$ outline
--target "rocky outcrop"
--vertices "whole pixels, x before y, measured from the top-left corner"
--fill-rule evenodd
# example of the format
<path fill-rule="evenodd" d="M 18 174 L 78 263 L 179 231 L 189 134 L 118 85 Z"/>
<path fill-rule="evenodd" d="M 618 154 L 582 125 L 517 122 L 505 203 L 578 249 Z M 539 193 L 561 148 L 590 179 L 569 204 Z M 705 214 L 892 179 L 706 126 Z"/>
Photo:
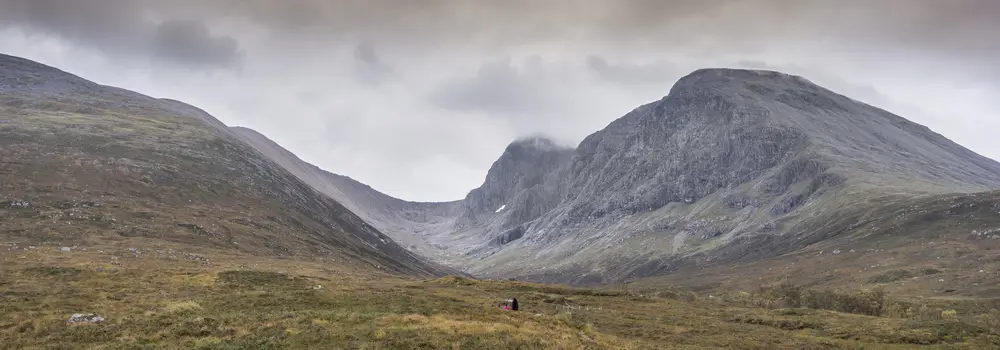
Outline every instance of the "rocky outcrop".
<path fill-rule="evenodd" d="M 104 317 L 95 314 L 89 313 L 79 313 L 71 315 L 67 322 L 68 324 L 87 323 L 101 323 L 105 321 Z"/>
<path fill-rule="evenodd" d="M 506 230 L 534 220 L 556 206 L 562 194 L 561 186 L 554 185 L 558 182 L 558 171 L 569 163 L 574 150 L 559 146 L 554 142 L 546 138 L 536 137 L 515 141 L 509 145 L 501 156 L 491 167 L 482 186 L 471 191 L 462 202 L 463 209 L 455 224 L 458 229 L 488 225 L 500 230 Z"/>

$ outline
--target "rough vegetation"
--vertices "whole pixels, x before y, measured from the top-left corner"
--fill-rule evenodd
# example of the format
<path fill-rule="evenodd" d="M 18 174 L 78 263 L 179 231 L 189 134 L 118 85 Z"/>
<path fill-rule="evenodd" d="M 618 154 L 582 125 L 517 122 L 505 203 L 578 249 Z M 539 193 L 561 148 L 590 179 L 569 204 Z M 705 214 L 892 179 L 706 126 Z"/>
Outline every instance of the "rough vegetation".
<path fill-rule="evenodd" d="M 107 263 L 109 255 L 125 253 L 105 248 L 66 252 L 51 244 L 0 251 L 0 348 L 104 348 L 127 349 L 186 348 L 209 349 L 280 348 L 578 348 L 601 349 L 726 348 L 908 348 L 919 346 L 946 346 L 954 348 L 988 348 L 1000 346 L 1000 302 L 932 300 L 905 302 L 877 290 L 811 290 L 783 282 L 741 292 L 711 294 L 664 288 L 655 289 L 619 288 L 589 289 L 511 281 L 477 280 L 459 277 L 420 280 L 387 276 L 322 262 L 215 254 L 211 266 L 141 254 L 119 267 Z M 70 315 L 90 313 L 103 317 L 102 322 L 69 324 Z M 521 312 L 499 310 L 495 304 L 508 297 L 519 298 Z"/>

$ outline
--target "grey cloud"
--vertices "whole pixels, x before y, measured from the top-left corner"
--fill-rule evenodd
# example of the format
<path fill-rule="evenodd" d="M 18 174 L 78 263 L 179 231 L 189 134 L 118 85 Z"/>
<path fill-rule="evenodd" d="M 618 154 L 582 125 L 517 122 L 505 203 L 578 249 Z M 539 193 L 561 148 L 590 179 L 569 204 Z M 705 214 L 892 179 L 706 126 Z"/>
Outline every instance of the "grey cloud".
<path fill-rule="evenodd" d="M 103 52 L 116 57 L 136 57 L 147 56 L 164 61 L 202 67 L 233 67 L 238 64 L 240 56 L 238 41 L 232 37 L 212 35 L 204 21 L 171 19 L 158 23 L 146 15 L 156 16 L 155 7 L 151 7 L 152 2 L 143 0 L 127 1 L 105 0 L 0 0 L 0 23 L 62 38 Z"/>
<path fill-rule="evenodd" d="M 484 116 L 509 126 L 517 137 L 541 133 L 562 143 L 575 144 L 587 135 L 602 128 L 608 123 L 642 103 L 661 98 L 668 90 L 673 81 L 663 81 L 661 86 L 646 87 L 648 91 L 637 91 L 633 89 L 623 89 L 617 84 L 594 84 L 593 79 L 589 79 L 587 68 L 580 65 L 579 59 L 565 60 L 545 60 L 536 55 L 518 59 L 508 58 L 489 60 L 468 72 L 459 72 L 435 85 L 427 97 L 432 106 L 450 112 L 469 116 Z"/>
<path fill-rule="evenodd" d="M 472 76 L 459 76 L 446 81 L 431 94 L 431 100 L 438 106 L 446 109 L 458 111 L 475 111 L 492 112 L 510 115 L 514 114 L 543 111 L 549 108 L 551 93 L 541 88 L 539 78 L 545 78 L 540 76 L 533 76 L 515 65 L 511 58 L 506 58 L 485 63 Z"/>
<path fill-rule="evenodd" d="M 69 39 L 79 41 L 86 45 L 100 46 L 110 50 L 121 50 L 141 43 L 137 38 L 142 35 L 143 26 L 138 17 L 143 10 L 139 2 L 126 2 L 111 0 L 93 0 L 85 1 L 63 0 L 0 0 L 0 24 L 20 26 Z"/>
<path fill-rule="evenodd" d="M 139 20 L 148 14 L 168 19 L 191 18 L 203 20 L 242 19 L 298 38 L 307 37 L 322 42 L 363 37 L 415 47 L 447 45 L 476 45 L 494 47 L 524 44 L 528 42 L 600 42 L 659 49 L 677 45 L 701 45 L 711 52 L 720 50 L 752 52 L 777 41 L 810 43 L 818 41 L 867 46 L 866 50 L 896 50 L 935 51 L 935 55 L 974 59 L 988 72 L 1000 55 L 1000 25 L 995 21 L 1000 15 L 1000 2 L 989 0 L 845 0 L 841 1 L 745 0 L 692 1 L 686 0 L 556 0 L 542 1 L 520 0 L 367 0 L 221 0 L 123 1 L 101 0 L 0 0 L 0 17 L 11 23 L 24 24 L 60 33 L 65 36 L 88 35 L 87 40 L 113 42 L 106 45 L 128 45 L 127 40 L 115 39 L 115 34 L 151 31 L 150 24 Z"/>
<path fill-rule="evenodd" d="M 249 2 L 238 0 L 213 1 L 177 0 L 190 6 L 189 12 L 210 12 L 222 15 L 244 16 L 272 28 L 300 33 L 321 31 L 329 35 L 348 34 L 408 40 L 469 42 L 476 39 L 494 45 L 505 42 L 544 41 L 550 39 L 605 40 L 647 42 L 651 45 L 683 43 L 705 39 L 722 39 L 726 45 L 741 45 L 751 50 L 757 43 L 782 38 L 814 39 L 819 38 L 846 41 L 876 41 L 920 49 L 944 49 L 994 58 L 1000 45 L 995 39 L 1000 32 L 995 20 L 1000 14 L 1000 2 L 989 0 L 881 0 L 806 1 L 794 0 L 727 0 L 705 1 L 679 0 L 556 0 L 542 1 L 520 0 L 497 1 L 487 0 L 375 0 L 363 1 L 341 0 L 261 0 Z"/>
<path fill-rule="evenodd" d="M 395 78 L 396 74 L 395 70 L 381 59 L 374 45 L 369 42 L 362 42 L 355 47 L 353 54 L 354 60 L 354 73 L 357 80 L 362 83 L 376 86 L 381 85 Z"/>
<path fill-rule="evenodd" d="M 295 96 L 298 102 L 304 104 L 314 104 L 321 101 L 323 96 L 322 92 L 318 91 L 310 90 L 303 91 L 297 92 Z"/>
<path fill-rule="evenodd" d="M 640 85 L 655 84 L 660 85 L 668 83 L 677 78 L 680 72 L 678 67 L 667 62 L 656 62 L 644 64 L 612 64 L 602 57 L 598 55 L 589 55 L 587 58 L 587 67 L 601 78 L 608 81 L 629 85 Z"/>
<path fill-rule="evenodd" d="M 354 56 L 357 60 L 367 64 L 375 65 L 382 64 L 372 44 L 367 42 L 365 42 L 357 45 L 354 52 Z"/>
<path fill-rule="evenodd" d="M 159 57 L 168 58 L 180 62 L 204 66 L 221 67 L 233 67 L 239 64 L 241 55 L 238 42 L 234 38 L 223 36 L 213 36 L 205 24 L 199 21 L 189 20 L 172 20 L 160 24 L 157 29 L 152 41 L 152 52 Z"/>

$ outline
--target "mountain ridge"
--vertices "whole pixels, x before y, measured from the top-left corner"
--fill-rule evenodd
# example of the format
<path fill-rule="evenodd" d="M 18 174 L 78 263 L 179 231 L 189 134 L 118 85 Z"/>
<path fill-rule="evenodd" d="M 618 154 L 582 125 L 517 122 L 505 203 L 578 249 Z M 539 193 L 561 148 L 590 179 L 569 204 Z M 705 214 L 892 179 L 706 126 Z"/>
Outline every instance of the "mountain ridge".
<path fill-rule="evenodd" d="M 435 234 L 422 237 L 424 242 L 442 249 L 420 249 L 421 253 L 485 276 L 504 276 L 570 274 L 578 281 L 626 274 L 641 260 L 672 260 L 731 243 L 735 238 L 784 232 L 808 218 L 847 208 L 846 202 L 876 198 L 916 197 L 947 193 L 970 193 L 1000 188 L 1000 163 L 979 155 L 922 126 L 888 112 L 825 89 L 801 77 L 778 72 L 722 68 L 697 70 L 679 80 L 664 98 L 639 107 L 582 140 L 576 148 L 551 148 L 553 158 L 511 157 L 526 141 L 514 140 L 488 171 L 484 184 L 453 205 L 465 207 L 449 228 L 444 219 Z M 408 235 L 405 220 L 389 231 L 396 237 Z M 531 212 L 527 216 L 508 213 Z"/>
<path fill-rule="evenodd" d="M 549 282 L 600 283 L 665 274 L 703 260 L 771 259 L 834 239 L 857 228 L 840 218 L 858 216 L 852 211 L 942 195 L 976 193 L 1000 188 L 1000 164 L 953 142 L 926 127 L 821 87 L 803 78 L 778 72 L 729 69 L 700 69 L 678 80 L 665 97 L 634 109 L 570 148 L 538 135 L 512 140 L 489 169 L 481 185 L 459 200 L 440 203 L 396 199 L 354 179 L 329 172 L 304 161 L 253 129 L 226 126 L 201 109 L 171 99 L 160 99 L 94 83 L 31 61 L 0 56 L 0 100 L 5 112 L 22 115 L 8 140 L 7 152 L 37 130 L 66 125 L 65 133 L 77 143 L 53 140 L 39 148 L 58 146 L 90 157 L 101 152 L 148 152 L 185 165 L 199 159 L 241 159 L 240 172 L 219 168 L 220 173 L 232 173 L 231 185 L 259 191 L 258 179 L 271 185 L 265 194 L 284 202 L 291 214 L 320 223 L 329 212 L 339 213 L 340 221 L 326 228 L 310 227 L 317 242 L 342 236 L 319 233 L 330 228 L 362 234 L 356 253 L 375 256 L 405 272 L 409 263 L 426 274 L 460 270 L 481 277 L 526 278 Z M 151 184 L 179 177 L 203 189 L 191 174 L 157 164 L 142 164 L 135 176 Z M 287 252 L 283 239 L 253 243 Z M 452 268 L 421 263 L 419 255 Z M 772 253 L 746 253 L 771 246 Z M 30 160 L 23 150 L 9 153 Z M 218 191 L 200 195 L 218 198 Z M 62 121 L 56 115 L 73 116 Z"/>

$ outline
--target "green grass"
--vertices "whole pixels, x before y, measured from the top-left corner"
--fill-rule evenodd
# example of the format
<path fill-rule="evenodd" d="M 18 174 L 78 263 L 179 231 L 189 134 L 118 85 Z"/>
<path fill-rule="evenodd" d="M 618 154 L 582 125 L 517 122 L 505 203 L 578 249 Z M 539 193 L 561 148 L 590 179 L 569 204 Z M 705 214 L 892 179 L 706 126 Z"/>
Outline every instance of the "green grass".
<path fill-rule="evenodd" d="M 789 284 L 774 285 L 751 292 L 707 295 L 671 289 L 636 291 L 579 288 L 512 281 L 478 280 L 456 277 L 423 280 L 380 275 L 372 271 L 305 260 L 265 258 L 239 255 L 215 255 L 212 266 L 151 256 L 122 258 L 122 267 L 106 265 L 113 247 L 91 247 L 85 252 L 64 253 L 49 245 L 34 249 L 3 250 L 0 259 L 0 348 L 133 349 L 187 348 L 206 349 L 283 348 L 349 348 L 372 349 L 409 348 L 563 349 L 760 348 L 831 348 L 943 346 L 962 348 L 1000 347 L 1000 313 L 986 305 L 951 308 L 947 302 L 929 299 L 920 304 L 895 300 L 891 296 L 862 291 L 829 291 L 825 294 Z M 71 313 L 92 313 L 108 318 L 103 324 L 66 325 Z M 502 311 L 494 305 L 508 297 L 518 297 L 523 311 Z M 880 312 L 851 306 L 872 304 L 874 300 Z"/>

